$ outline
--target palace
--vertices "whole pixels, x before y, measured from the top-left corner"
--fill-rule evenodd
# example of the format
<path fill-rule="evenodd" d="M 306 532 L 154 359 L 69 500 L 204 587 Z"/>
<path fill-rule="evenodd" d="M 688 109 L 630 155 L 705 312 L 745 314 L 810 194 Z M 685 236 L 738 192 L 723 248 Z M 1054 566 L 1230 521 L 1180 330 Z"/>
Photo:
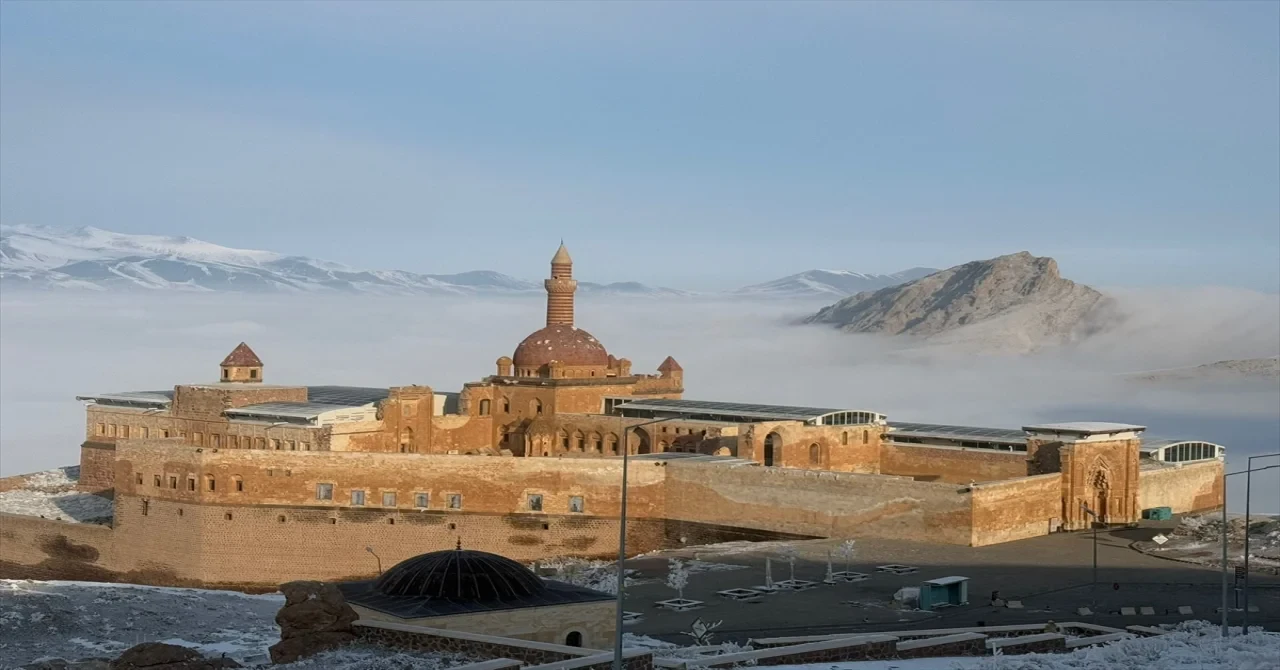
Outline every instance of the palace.
<path fill-rule="evenodd" d="M 1220 507 L 1223 447 L 1202 441 L 1144 439 L 1144 426 L 1112 423 L 1050 423 L 1003 429 L 897 422 L 866 408 L 806 407 L 685 400 L 683 367 L 668 355 L 652 374 L 639 374 L 576 323 L 572 261 L 563 243 L 551 260 L 545 326 L 524 337 L 512 354 L 498 357 L 494 374 L 449 393 L 418 385 L 381 388 L 269 384 L 263 360 L 242 342 L 221 362 L 217 381 L 157 390 L 80 395 L 87 404 L 79 487 L 115 499 L 112 523 L 104 527 L 3 514 L 7 539 L 0 547 L 0 577 L 53 577 L 212 585 L 273 585 L 294 579 L 357 579 L 376 574 L 374 556 L 388 564 L 463 540 L 468 546 L 523 560 L 566 554 L 593 556 L 616 553 L 623 449 L 630 458 L 628 548 L 636 551 L 722 540 L 865 536 L 980 546 L 1102 524 L 1131 524 L 1156 507 L 1179 513 Z"/>

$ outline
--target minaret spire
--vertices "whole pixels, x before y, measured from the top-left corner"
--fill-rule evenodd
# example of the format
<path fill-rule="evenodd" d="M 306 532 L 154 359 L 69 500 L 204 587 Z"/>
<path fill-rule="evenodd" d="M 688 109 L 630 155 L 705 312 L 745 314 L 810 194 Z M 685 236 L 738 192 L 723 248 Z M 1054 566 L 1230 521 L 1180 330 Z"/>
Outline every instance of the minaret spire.
<path fill-rule="evenodd" d="M 574 299 L 577 283 L 572 277 L 572 260 L 566 247 L 562 241 L 551 262 L 551 277 L 543 282 L 548 295 L 546 326 L 561 325 L 574 326 Z"/>

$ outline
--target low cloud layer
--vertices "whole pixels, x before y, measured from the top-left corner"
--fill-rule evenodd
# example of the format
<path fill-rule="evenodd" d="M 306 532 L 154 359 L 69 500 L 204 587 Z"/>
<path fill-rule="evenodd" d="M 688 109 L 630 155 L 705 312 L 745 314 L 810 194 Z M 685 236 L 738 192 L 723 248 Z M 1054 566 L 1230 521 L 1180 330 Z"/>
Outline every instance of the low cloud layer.
<path fill-rule="evenodd" d="M 1273 382 L 1212 387 L 1148 385 L 1129 381 L 1122 373 L 1199 364 L 1224 359 L 1275 355 L 1280 338 L 1280 309 L 1276 296 L 1240 291 L 1201 290 L 1180 292 L 1133 292 L 1116 296 L 1127 318 L 1113 329 L 1075 347 L 1028 356 L 974 355 L 917 342 L 843 333 L 824 327 L 800 327 L 787 324 L 818 304 L 633 300 L 622 302 L 578 301 L 578 321 L 618 356 L 630 358 L 636 372 L 651 372 L 666 355 L 674 355 L 685 368 L 687 398 L 856 408 L 885 412 L 891 419 L 1015 427 L 1033 422 L 1073 420 L 1125 421 L 1149 425 L 1151 434 L 1219 441 L 1231 448 L 1233 462 L 1247 454 L 1273 451 L 1280 442 L 1280 388 Z M 7 475 L 74 463 L 84 436 L 83 409 L 73 396 L 84 393 L 171 388 L 174 384 L 216 380 L 219 360 L 243 339 L 264 358 L 268 382 L 383 386 L 418 383 L 449 391 L 494 372 L 495 359 L 511 353 L 520 339 L 543 323 L 543 303 L 537 299 L 468 301 L 432 298 L 314 297 L 32 294 L 7 296 L 0 309 L 0 474 Z M 1263 484 L 1263 490 L 1280 490 L 1279 476 Z"/>

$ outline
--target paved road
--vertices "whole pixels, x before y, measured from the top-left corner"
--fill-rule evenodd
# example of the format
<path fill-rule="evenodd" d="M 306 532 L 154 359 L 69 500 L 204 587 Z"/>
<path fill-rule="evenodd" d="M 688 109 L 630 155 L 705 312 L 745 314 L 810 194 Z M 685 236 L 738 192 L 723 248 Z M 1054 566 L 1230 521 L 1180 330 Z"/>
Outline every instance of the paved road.
<path fill-rule="evenodd" d="M 626 610 L 644 613 L 644 621 L 627 627 L 627 631 L 677 641 L 689 641 L 681 635 L 698 616 L 707 621 L 723 621 L 720 639 L 745 641 L 749 637 L 964 626 L 1081 620 L 1075 609 L 1097 602 L 1095 622 L 1116 627 L 1170 623 L 1190 618 L 1218 621 L 1221 598 L 1221 573 L 1214 569 L 1149 556 L 1128 548 L 1132 541 L 1148 538 L 1159 530 L 1155 527 L 1100 532 L 1098 542 L 1098 589 L 1092 587 L 1093 538 L 1090 533 L 1061 534 L 981 548 L 881 540 L 859 540 L 853 570 L 874 574 L 869 581 L 770 595 L 755 603 L 733 602 L 714 595 L 719 590 L 763 584 L 765 556 L 778 556 L 778 545 L 728 549 L 696 548 L 630 560 L 628 565 L 654 581 L 629 588 Z M 893 607 L 892 596 L 899 587 L 917 585 L 923 580 L 953 575 L 969 576 L 970 605 L 927 614 Z M 676 595 L 662 583 L 669 555 L 747 567 L 737 570 L 693 574 L 684 597 L 706 601 L 704 609 L 676 614 L 655 608 L 653 603 Z M 1261 611 L 1250 614 L 1250 624 L 1280 631 L 1280 578 L 1254 574 L 1250 603 Z M 826 554 L 841 542 L 822 540 L 792 544 L 799 552 L 795 577 L 820 582 L 826 571 Z M 918 573 L 900 576 L 874 572 L 875 566 L 892 562 L 920 567 Z M 1024 610 L 989 607 L 990 593 L 998 590 L 1002 599 L 1023 601 Z M 1154 616 L 1122 616 L 1121 607 L 1154 607 Z M 789 577 L 787 565 L 773 560 L 773 577 L 777 581 Z M 1189 617 L 1176 614 L 1178 606 L 1192 606 L 1195 615 Z M 1239 626 L 1240 613 L 1234 613 L 1231 622 Z"/>

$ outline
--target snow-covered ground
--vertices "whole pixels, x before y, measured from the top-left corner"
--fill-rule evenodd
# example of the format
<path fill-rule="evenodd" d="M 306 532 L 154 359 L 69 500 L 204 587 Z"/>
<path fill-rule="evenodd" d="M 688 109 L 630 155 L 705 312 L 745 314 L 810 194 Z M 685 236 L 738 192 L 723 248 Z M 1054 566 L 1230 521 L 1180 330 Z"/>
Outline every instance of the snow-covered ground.
<path fill-rule="evenodd" d="M 559 557 L 538 561 L 530 565 L 540 576 L 612 594 L 617 594 L 617 571 L 616 562 L 582 559 L 570 557 Z M 685 564 L 691 574 L 707 572 L 745 569 L 747 566 L 709 562 L 697 560 L 689 560 Z M 637 571 L 628 568 L 626 582 L 628 588 L 639 584 L 654 583 L 657 579 L 636 577 Z M 661 555 L 662 551 L 644 555 L 650 557 Z"/>
<path fill-rule="evenodd" d="M 79 466 L 72 466 L 34 473 L 27 475 L 21 487 L 0 493 L 0 512 L 40 517 L 78 523 L 108 523 L 113 515 L 113 503 L 110 499 L 77 491 Z"/>
<path fill-rule="evenodd" d="M 248 666 L 270 663 L 267 648 L 279 640 L 279 629 L 273 621 L 284 600 L 280 594 L 250 595 L 237 592 L 64 581 L 0 580 L 0 668 L 12 668 L 44 658 L 78 659 L 96 657 L 111 658 L 140 642 L 165 642 L 196 648 L 207 656 L 226 655 Z M 353 647 L 278 667 L 294 670 L 435 670 L 468 663 L 466 658 L 444 655 L 404 654 L 375 648 Z"/>

